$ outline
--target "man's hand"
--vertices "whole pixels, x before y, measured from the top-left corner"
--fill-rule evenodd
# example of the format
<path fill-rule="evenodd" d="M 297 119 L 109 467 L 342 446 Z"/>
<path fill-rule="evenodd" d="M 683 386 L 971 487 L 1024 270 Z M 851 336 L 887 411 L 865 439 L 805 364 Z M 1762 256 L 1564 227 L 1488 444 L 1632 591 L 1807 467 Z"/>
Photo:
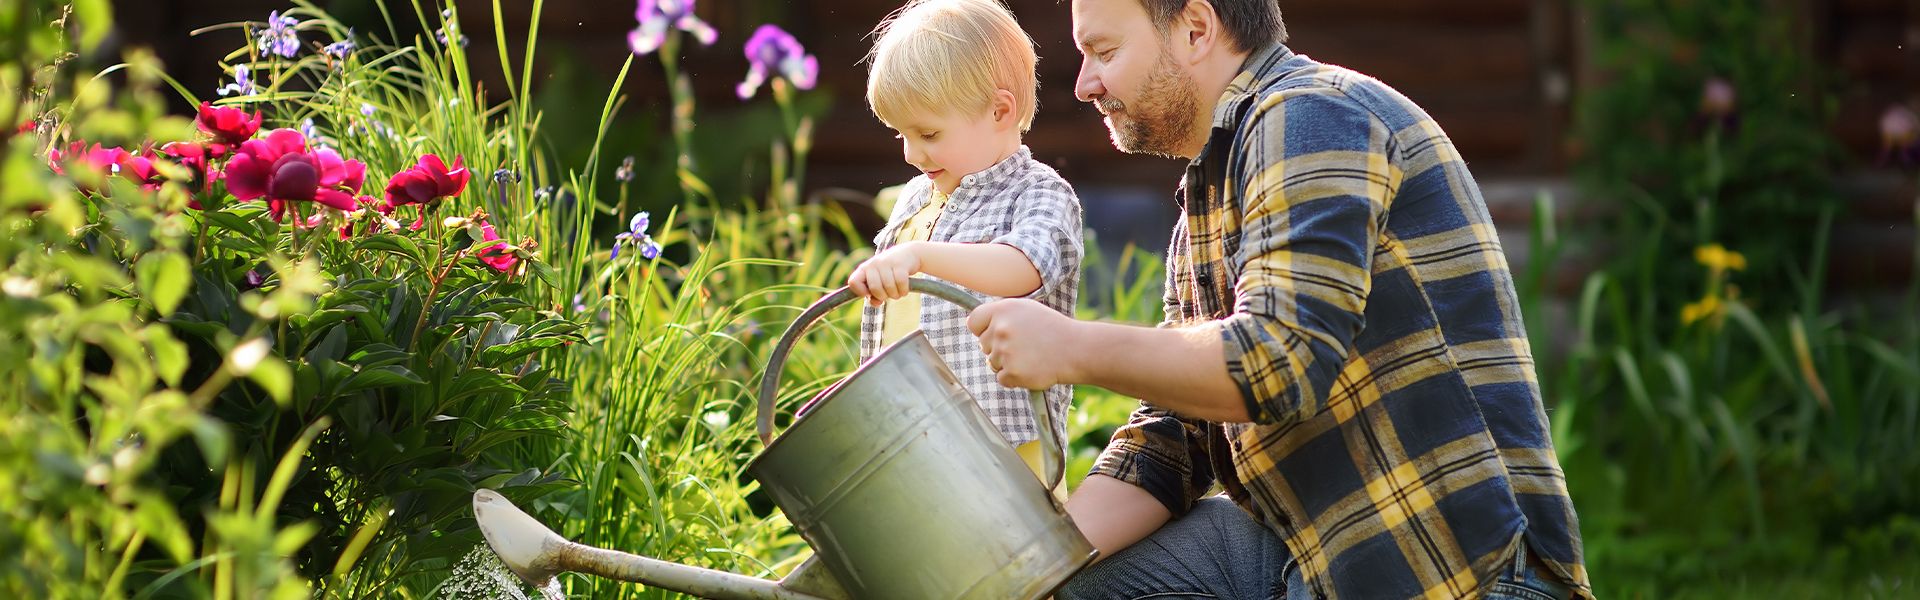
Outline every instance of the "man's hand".
<path fill-rule="evenodd" d="M 1076 382 L 1073 365 L 1076 357 L 1087 349 L 1075 342 L 1080 323 L 1038 302 L 1022 299 L 1007 299 L 988 303 L 972 311 L 968 323 L 969 329 L 980 338 L 981 347 L 1002 386 L 1017 389 L 1044 389 L 1057 384 Z"/>
<path fill-rule="evenodd" d="M 911 276 L 922 271 L 922 261 L 915 251 L 920 242 L 908 242 L 894 246 L 861 263 L 847 279 L 847 286 L 857 295 L 868 299 L 869 303 L 876 306 L 883 302 L 904 297 L 909 293 Z"/>

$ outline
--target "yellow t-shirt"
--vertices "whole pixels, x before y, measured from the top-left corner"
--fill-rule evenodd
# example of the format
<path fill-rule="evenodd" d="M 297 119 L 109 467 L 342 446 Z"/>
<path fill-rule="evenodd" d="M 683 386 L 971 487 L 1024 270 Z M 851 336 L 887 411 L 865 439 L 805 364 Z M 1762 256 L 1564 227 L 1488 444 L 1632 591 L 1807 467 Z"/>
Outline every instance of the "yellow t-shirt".
<path fill-rule="evenodd" d="M 902 298 L 890 301 L 883 307 L 883 321 L 880 346 L 886 347 L 920 328 L 921 308 L 921 297 L 917 294 L 909 294 Z M 930 239 L 932 230 L 948 200 L 948 196 L 933 188 L 927 204 L 907 219 L 895 236 L 895 245 L 913 241 L 926 241 Z"/>
<path fill-rule="evenodd" d="M 883 308 L 881 342 L 882 348 L 888 346 L 919 329 L 922 303 L 919 294 L 910 294 L 905 297 L 887 302 Z M 928 204 L 906 219 L 895 236 L 894 244 L 929 240 L 933 229 L 949 199 L 948 195 L 936 189 L 931 189 Z M 1038 476 L 1043 476 L 1041 452 L 1038 440 L 1017 446 L 1016 450 L 1027 465 Z M 1060 485 L 1053 490 L 1054 495 L 1064 503 L 1065 497 L 1065 485 Z"/>

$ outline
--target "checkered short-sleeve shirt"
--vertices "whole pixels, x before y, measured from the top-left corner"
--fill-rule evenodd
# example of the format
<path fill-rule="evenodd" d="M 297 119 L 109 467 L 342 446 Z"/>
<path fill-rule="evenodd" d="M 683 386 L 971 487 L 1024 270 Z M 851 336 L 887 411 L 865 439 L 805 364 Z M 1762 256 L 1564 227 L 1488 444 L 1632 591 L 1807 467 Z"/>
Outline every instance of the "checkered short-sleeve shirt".
<path fill-rule="evenodd" d="M 1014 154 L 991 167 L 963 178 L 935 223 L 929 242 L 1002 243 L 1022 251 L 1041 275 L 1042 286 L 1028 297 L 1071 317 L 1074 313 L 1082 255 L 1082 210 L 1074 190 L 1055 170 L 1033 159 L 1029 149 L 1022 145 Z M 966 326 L 967 314 L 951 303 L 929 296 L 923 297 L 920 324 L 938 353 L 1010 444 L 1016 445 L 1039 439 L 1026 392 L 1000 386 L 975 337 Z M 886 227 L 873 240 L 878 251 L 893 246 L 900 226 L 929 202 L 932 183 L 923 175 L 906 184 Z M 879 353 L 884 309 L 868 306 L 863 309 L 859 340 L 862 363 Z M 1056 440 L 1064 440 L 1064 421 L 1071 398 L 1071 386 L 1059 385 L 1044 391 Z M 994 298 L 977 293 L 984 301 Z"/>

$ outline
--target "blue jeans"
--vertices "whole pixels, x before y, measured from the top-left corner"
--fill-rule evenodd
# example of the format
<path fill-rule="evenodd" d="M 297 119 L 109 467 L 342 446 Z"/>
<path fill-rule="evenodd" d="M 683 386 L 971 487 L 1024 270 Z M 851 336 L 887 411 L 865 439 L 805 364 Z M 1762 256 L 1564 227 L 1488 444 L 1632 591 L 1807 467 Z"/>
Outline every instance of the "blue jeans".
<path fill-rule="evenodd" d="M 1199 500 L 1187 515 L 1174 520 L 1146 538 L 1081 572 L 1055 595 L 1062 600 L 1097 599 L 1133 600 L 1220 599 L 1271 600 L 1309 600 L 1316 598 L 1282 540 L 1225 497 L 1217 496 Z M 1524 542 L 1512 565 L 1488 591 L 1487 598 L 1506 600 L 1563 600 L 1571 596 L 1570 589 L 1530 568 Z"/>

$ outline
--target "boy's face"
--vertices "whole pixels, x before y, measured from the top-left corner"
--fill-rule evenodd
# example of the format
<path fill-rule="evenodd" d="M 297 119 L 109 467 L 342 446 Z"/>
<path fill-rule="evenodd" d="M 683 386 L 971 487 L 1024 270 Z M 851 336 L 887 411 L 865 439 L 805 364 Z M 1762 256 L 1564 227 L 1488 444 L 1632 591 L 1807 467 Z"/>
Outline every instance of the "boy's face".
<path fill-rule="evenodd" d="M 957 111 L 940 114 L 910 113 L 898 123 L 889 123 L 902 143 L 905 162 L 919 169 L 931 179 L 935 187 L 943 193 L 950 194 L 957 188 L 962 178 L 993 166 L 1018 143 L 1018 129 L 1008 124 L 1012 117 L 996 110 L 974 114 Z"/>

